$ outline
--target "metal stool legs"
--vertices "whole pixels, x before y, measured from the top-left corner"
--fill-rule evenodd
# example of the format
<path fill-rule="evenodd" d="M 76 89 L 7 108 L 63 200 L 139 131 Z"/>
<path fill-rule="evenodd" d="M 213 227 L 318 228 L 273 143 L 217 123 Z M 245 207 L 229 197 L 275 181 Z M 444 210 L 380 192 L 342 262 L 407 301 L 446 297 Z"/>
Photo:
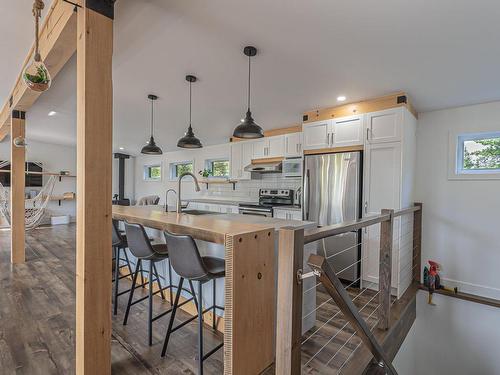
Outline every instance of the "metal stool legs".
<path fill-rule="evenodd" d="M 203 315 L 207 312 L 212 310 L 214 314 L 214 317 L 212 325 L 215 330 L 216 326 L 215 310 L 219 309 L 223 310 L 223 308 L 216 305 L 216 293 L 213 294 L 213 306 L 203 310 L 203 282 L 199 282 L 198 287 L 198 297 L 194 300 L 196 305 L 198 314 L 194 316 L 175 327 L 173 327 L 177 310 L 183 283 L 185 278 L 181 278 L 179 284 L 174 303 L 173 309 L 167 331 L 162 351 L 161 356 L 165 356 L 171 334 L 188 323 L 196 319 L 198 320 L 198 374 L 203 375 L 203 361 L 209 357 L 223 346 L 223 342 L 205 354 L 203 354 L 203 324 L 204 320 Z M 190 279 L 189 281 L 191 289 L 193 290 L 192 282 Z M 215 279 L 213 279 L 214 293 L 215 291 Z"/>
<path fill-rule="evenodd" d="M 115 263 L 114 276 L 113 283 L 114 281 L 113 303 L 114 303 L 113 310 L 114 315 L 118 314 L 117 313 L 118 305 L 118 298 L 122 293 L 119 292 L 119 280 L 126 277 L 133 275 L 129 260 L 127 253 L 125 249 L 115 245 L 114 250 L 114 255 Z M 126 266 L 129 270 L 129 274 L 125 275 L 120 275 L 120 267 L 121 269 L 120 262 L 122 260 L 126 262 Z M 121 258 L 121 250 L 123 250 L 125 258 Z"/>

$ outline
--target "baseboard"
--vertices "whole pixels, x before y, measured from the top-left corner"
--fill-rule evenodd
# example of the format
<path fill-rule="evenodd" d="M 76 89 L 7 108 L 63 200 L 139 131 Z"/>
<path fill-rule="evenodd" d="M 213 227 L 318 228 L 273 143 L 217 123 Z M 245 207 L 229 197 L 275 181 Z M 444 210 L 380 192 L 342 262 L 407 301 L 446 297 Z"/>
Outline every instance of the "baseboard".
<path fill-rule="evenodd" d="M 483 285 L 466 282 L 447 278 L 441 278 L 441 283 L 447 287 L 453 288 L 457 287 L 460 292 L 498 300 L 500 300 L 500 289 Z"/>

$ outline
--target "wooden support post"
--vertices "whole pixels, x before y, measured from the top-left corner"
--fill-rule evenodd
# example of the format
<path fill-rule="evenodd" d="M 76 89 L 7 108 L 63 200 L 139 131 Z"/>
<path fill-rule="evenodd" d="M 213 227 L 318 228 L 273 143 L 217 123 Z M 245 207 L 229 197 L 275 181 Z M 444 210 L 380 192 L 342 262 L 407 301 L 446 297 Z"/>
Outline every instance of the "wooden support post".
<path fill-rule="evenodd" d="M 422 213 L 423 203 L 414 203 L 415 206 L 419 206 L 420 208 L 419 210 L 414 212 L 413 229 L 413 260 L 412 264 L 413 270 L 413 280 L 420 284 L 421 282 L 421 253 L 422 231 Z"/>
<path fill-rule="evenodd" d="M 300 375 L 301 371 L 301 341 L 302 319 L 302 302 L 303 292 L 302 283 L 298 282 L 297 277 L 298 271 L 303 269 L 304 235 L 304 229 L 282 228 L 279 233 L 278 275 L 277 312 L 276 364 L 276 375 Z"/>
<path fill-rule="evenodd" d="M 25 138 L 25 112 L 14 110 L 11 115 L 11 189 L 10 206 L 11 218 L 11 263 L 16 264 L 25 262 L 25 160 L 25 147 L 18 147 L 14 145 L 14 140 L 18 137 Z"/>
<path fill-rule="evenodd" d="M 381 222 L 380 227 L 380 245 L 379 278 L 379 301 L 380 305 L 378 313 L 379 317 L 378 328 L 385 330 L 389 328 L 390 315 L 392 278 L 392 258 L 393 238 L 394 210 L 390 209 L 383 209 L 380 214 L 389 214 L 391 219 Z"/>
<path fill-rule="evenodd" d="M 104 0 L 86 0 L 84 7 L 78 9 L 77 30 L 77 196 L 77 242 L 76 277 L 76 375 L 111 375 L 111 288 L 110 281 L 112 277 L 111 237 L 112 129 L 112 59 L 113 37 L 113 2 Z"/>
<path fill-rule="evenodd" d="M 275 245 L 274 228 L 236 235 L 226 235 L 225 242 L 226 275 L 225 286 L 225 315 L 224 338 L 224 375 L 252 375 L 261 373 L 273 364 L 275 352 L 276 302 Z"/>

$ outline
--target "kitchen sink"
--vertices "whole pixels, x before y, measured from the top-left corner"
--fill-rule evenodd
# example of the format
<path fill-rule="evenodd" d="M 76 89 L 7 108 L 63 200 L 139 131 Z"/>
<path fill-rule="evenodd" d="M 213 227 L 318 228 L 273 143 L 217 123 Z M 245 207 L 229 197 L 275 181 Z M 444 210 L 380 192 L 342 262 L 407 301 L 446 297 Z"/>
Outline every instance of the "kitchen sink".
<path fill-rule="evenodd" d="M 214 215 L 219 214 L 221 213 L 216 212 L 193 209 L 189 209 L 191 210 L 184 210 L 181 212 L 185 214 L 196 215 L 201 215 L 216 214 Z"/>

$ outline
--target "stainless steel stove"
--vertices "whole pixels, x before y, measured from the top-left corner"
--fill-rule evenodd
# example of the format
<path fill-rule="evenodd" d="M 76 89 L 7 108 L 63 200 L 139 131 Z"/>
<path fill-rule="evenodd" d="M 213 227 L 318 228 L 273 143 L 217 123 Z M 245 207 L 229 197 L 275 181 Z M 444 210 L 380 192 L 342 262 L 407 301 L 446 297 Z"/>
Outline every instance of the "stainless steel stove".
<path fill-rule="evenodd" d="M 273 207 L 280 206 L 288 206 L 294 204 L 294 191 L 289 189 L 259 189 L 259 204 L 241 203 L 239 205 L 239 213 L 241 214 L 262 216 L 269 217 L 273 217 Z"/>

